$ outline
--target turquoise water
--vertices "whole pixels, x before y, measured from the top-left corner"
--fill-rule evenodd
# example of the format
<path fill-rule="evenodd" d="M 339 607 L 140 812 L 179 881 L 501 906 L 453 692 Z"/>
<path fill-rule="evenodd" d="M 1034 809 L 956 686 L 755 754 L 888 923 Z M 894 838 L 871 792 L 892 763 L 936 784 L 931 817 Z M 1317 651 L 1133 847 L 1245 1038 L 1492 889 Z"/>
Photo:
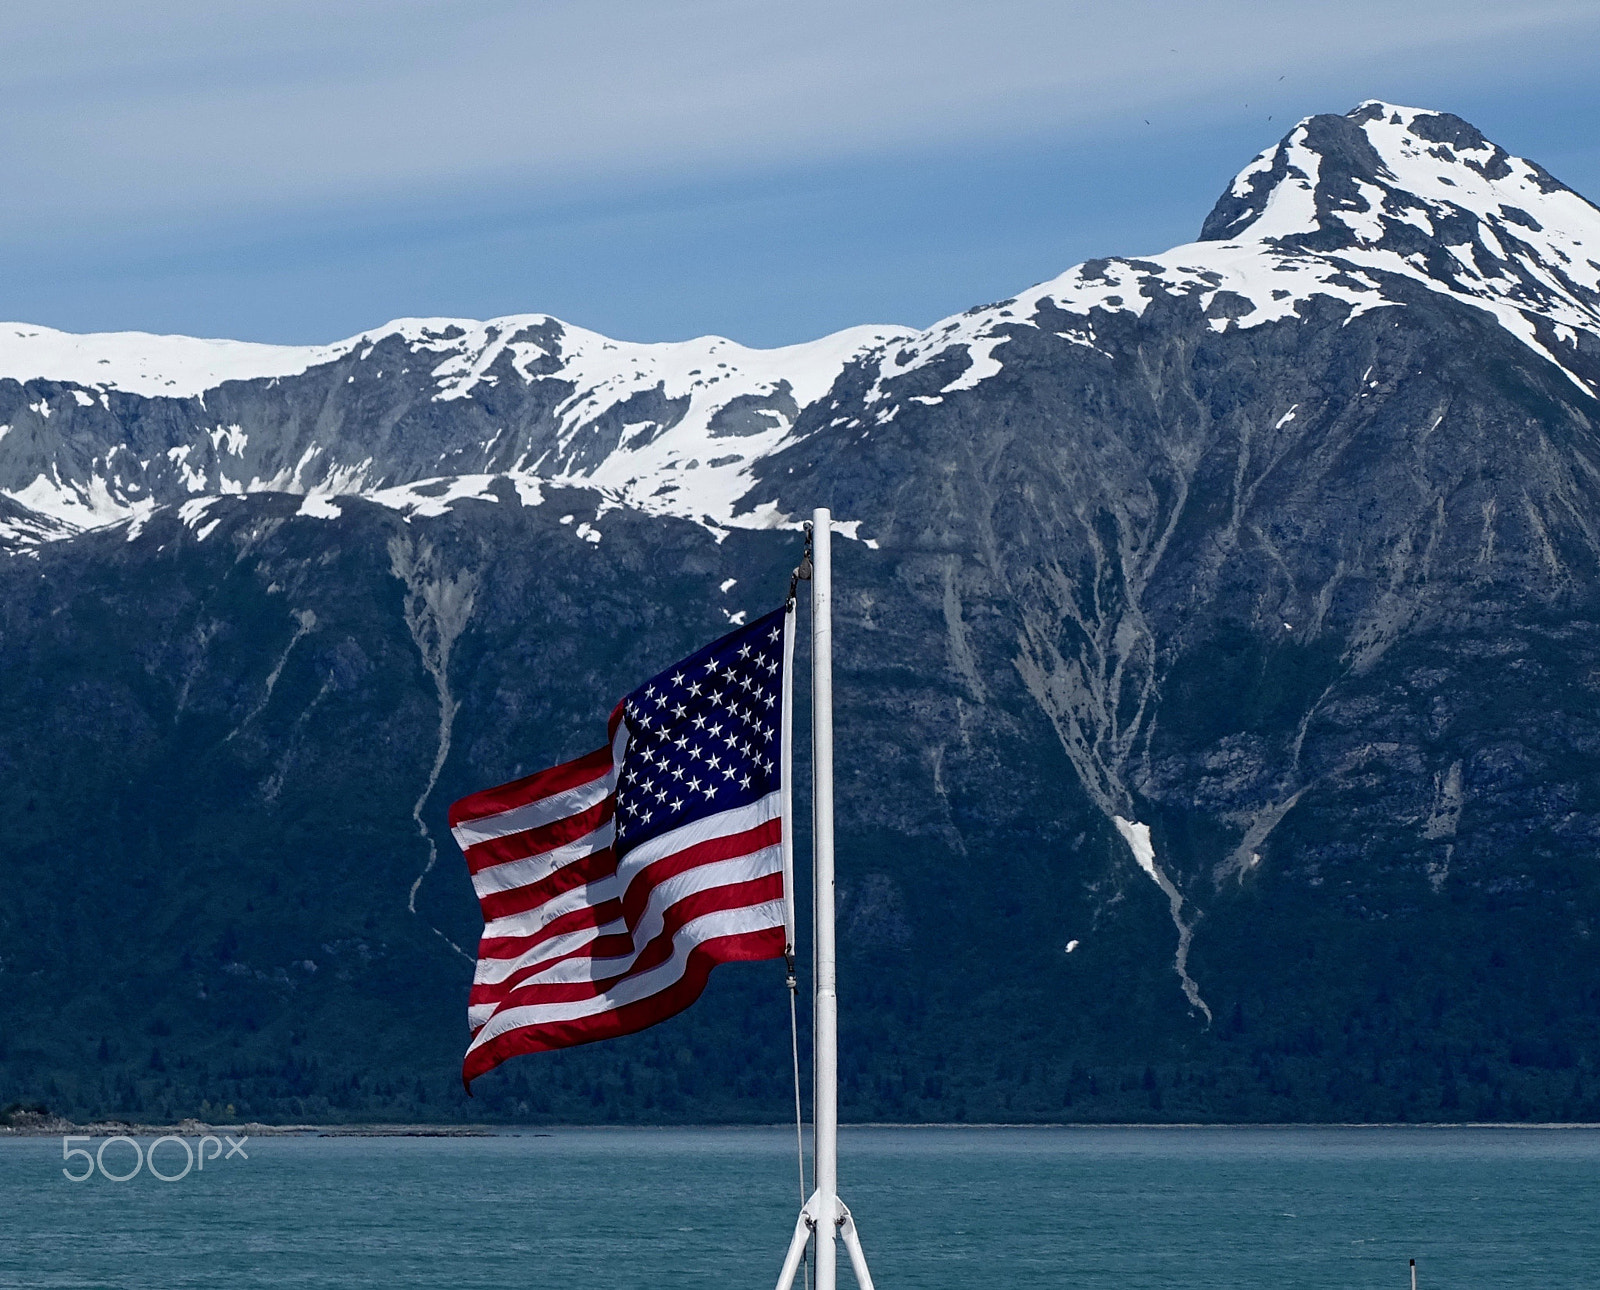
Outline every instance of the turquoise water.
<path fill-rule="evenodd" d="M 857 1129 L 842 1135 L 842 1190 L 856 1217 L 881 1290 L 1058 1287 L 1372 1288 L 1408 1286 L 1407 1258 L 1417 1258 L 1420 1288 L 1600 1287 L 1600 1132 L 1590 1130 L 1232 1129 Z M 792 1133 L 762 1130 L 563 1130 L 466 1139 L 250 1138 L 243 1151 L 169 1185 L 141 1172 L 128 1183 L 63 1179 L 60 1139 L 0 1139 L 0 1287 L 51 1287 L 602 1287 L 607 1290 L 772 1286 L 798 1205 Z M 125 1174 L 136 1160 L 130 1147 L 114 1143 L 104 1155 L 107 1169 Z M 169 1142 L 156 1158 L 165 1174 L 182 1170 L 184 1154 Z"/>

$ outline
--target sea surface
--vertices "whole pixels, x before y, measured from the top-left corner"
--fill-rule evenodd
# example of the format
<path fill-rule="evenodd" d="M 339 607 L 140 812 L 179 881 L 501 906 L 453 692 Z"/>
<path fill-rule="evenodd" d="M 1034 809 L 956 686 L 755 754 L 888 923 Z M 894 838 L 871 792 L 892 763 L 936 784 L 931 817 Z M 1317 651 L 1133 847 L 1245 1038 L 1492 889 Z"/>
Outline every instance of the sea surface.
<path fill-rule="evenodd" d="M 995 1129 L 846 1129 L 841 1138 L 841 1191 L 854 1214 L 880 1290 L 1057 1287 L 1406 1290 L 1414 1257 L 1421 1289 L 1600 1287 L 1600 1131 L 1587 1129 L 1231 1128 Z M 142 1169 L 127 1182 L 63 1177 L 86 1169 L 56 1138 L 0 1138 L 0 1287 L 425 1287 L 618 1290 L 772 1286 L 799 1203 L 793 1130 L 574 1130 L 457 1138 L 252 1137 L 231 1157 L 208 1144 L 205 1167 L 164 1183 Z M 102 1155 L 107 1172 L 125 1176 L 138 1158 L 126 1142 L 111 1142 Z M 170 1141 L 155 1152 L 160 1173 L 182 1175 L 186 1152 Z M 841 1287 L 854 1284 L 841 1256 Z"/>

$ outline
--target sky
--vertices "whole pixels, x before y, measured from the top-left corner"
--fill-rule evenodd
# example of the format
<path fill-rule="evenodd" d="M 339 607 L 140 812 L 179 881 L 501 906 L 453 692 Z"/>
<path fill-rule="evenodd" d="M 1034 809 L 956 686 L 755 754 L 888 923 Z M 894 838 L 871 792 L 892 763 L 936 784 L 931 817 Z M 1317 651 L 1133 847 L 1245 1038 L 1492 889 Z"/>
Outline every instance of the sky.
<path fill-rule="evenodd" d="M 1232 175 L 1309 113 L 1346 111 L 1368 98 L 1455 112 L 1593 199 L 1600 199 L 1600 0 L 1119 0 L 822 0 L 270 0 L 142 0 L 57 0 L 0 15 L 0 318 L 81 331 L 135 329 L 290 343 L 328 342 L 396 318 L 546 312 L 617 337 L 654 342 L 716 332 L 753 346 L 793 343 L 864 322 L 921 325 L 1049 278 L 1089 256 L 1152 253 L 1190 240 Z"/>

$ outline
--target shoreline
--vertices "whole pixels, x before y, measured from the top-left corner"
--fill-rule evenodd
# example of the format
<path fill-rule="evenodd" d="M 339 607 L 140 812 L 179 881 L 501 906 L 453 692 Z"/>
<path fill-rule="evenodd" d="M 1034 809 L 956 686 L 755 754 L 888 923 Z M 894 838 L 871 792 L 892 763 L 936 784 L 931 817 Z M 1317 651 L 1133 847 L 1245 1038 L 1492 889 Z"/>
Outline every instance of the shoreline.
<path fill-rule="evenodd" d="M 479 1124 L 377 1123 L 327 1124 L 210 1123 L 187 1119 L 169 1125 L 103 1119 L 80 1124 L 53 1117 L 42 1123 L 0 1127 L 0 1138 L 45 1138 L 65 1135 L 99 1137 L 123 1135 L 137 1137 L 223 1135 L 262 1137 L 377 1138 L 472 1138 L 540 1136 L 574 1132 L 649 1133 L 684 1131 L 752 1132 L 793 1131 L 793 1124 L 602 1124 L 580 1123 L 540 1124 Z M 1597 1122 L 1399 1122 L 1104 1122 L 991 1123 L 963 1122 L 842 1122 L 841 1131 L 861 1130 L 1118 1131 L 1357 1130 L 1463 1130 L 1600 1131 Z"/>

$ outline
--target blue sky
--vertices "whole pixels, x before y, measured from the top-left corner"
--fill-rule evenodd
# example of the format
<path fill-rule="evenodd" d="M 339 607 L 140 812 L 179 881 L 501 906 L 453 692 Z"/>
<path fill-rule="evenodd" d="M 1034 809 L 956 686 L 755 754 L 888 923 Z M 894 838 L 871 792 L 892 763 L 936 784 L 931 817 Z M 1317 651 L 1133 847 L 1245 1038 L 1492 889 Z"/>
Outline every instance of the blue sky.
<path fill-rule="evenodd" d="M 143 329 L 288 342 L 330 341 L 400 315 L 487 315 L 542 310 L 625 339 L 665 340 L 714 331 L 751 344 L 784 344 L 864 321 L 919 324 L 1016 291 L 1092 255 L 1149 253 L 1189 239 L 1232 174 L 1309 112 L 1342 112 L 1369 97 L 1457 112 L 1592 198 L 1600 199 L 1600 0 L 1475 2 L 1195 0 L 780 3 L 730 0 L 508 2 L 475 0 L 288 0 L 220 6 L 188 0 L 66 0 L 5 18 L 0 63 L 7 126 L 0 133 L 0 317 L 78 330 Z"/>

